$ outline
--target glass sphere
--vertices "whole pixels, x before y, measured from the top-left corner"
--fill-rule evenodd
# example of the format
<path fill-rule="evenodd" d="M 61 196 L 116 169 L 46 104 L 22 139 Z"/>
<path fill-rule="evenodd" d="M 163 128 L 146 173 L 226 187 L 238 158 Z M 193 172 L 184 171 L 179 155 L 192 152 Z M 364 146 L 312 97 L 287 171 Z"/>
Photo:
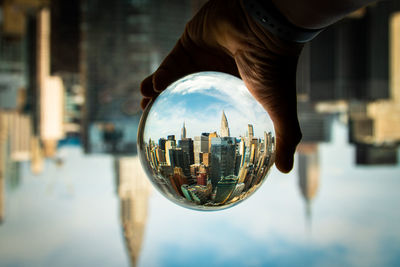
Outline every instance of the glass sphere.
<path fill-rule="evenodd" d="M 182 78 L 172 84 L 157 97 L 155 101 L 149 104 L 142 115 L 138 133 L 138 149 L 140 158 L 145 171 L 152 184 L 168 199 L 184 207 L 199 210 L 219 210 L 235 205 L 252 195 L 261 185 L 267 176 L 274 162 L 275 150 L 275 134 L 273 124 L 268 114 L 249 92 L 242 80 L 228 74 L 217 72 L 199 72 Z"/>

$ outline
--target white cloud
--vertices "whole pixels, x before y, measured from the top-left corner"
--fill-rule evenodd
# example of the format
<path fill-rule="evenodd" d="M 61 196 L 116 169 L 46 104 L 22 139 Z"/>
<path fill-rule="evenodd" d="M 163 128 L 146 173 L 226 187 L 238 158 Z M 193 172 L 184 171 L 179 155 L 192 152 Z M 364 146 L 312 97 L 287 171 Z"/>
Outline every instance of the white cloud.
<path fill-rule="evenodd" d="M 142 262 L 149 260 L 165 259 L 164 249 L 171 246 L 190 255 L 197 252 L 201 253 L 203 247 L 212 247 L 220 258 L 232 258 L 239 259 L 240 252 L 245 253 L 259 247 L 265 248 L 265 257 L 281 259 L 296 254 L 296 250 L 305 251 L 305 255 L 297 255 L 299 265 L 312 259 L 312 266 L 348 265 L 353 266 L 374 266 L 383 265 L 389 260 L 393 260 L 400 236 L 398 225 L 400 215 L 393 203 L 398 203 L 399 167 L 379 169 L 361 169 L 354 166 L 352 148 L 341 140 L 347 136 L 342 125 L 335 124 L 334 143 L 320 145 L 321 166 L 320 187 L 317 196 L 312 203 L 312 229 L 308 229 L 305 214 L 305 204 L 300 193 L 296 168 L 288 175 L 280 174 L 275 168 L 258 192 L 234 208 L 218 212 L 195 212 L 178 207 L 157 194 L 151 203 L 148 238 L 145 242 Z M 264 263 L 264 255 L 256 254 L 254 259 Z M 215 258 L 210 258 L 210 266 L 214 262 Z M 342 168 L 340 172 L 334 171 L 338 167 Z M 311 253 L 320 252 L 320 256 Z"/>
<path fill-rule="evenodd" d="M 256 136 L 262 137 L 264 131 L 273 131 L 273 127 L 268 115 L 261 106 L 251 95 L 241 80 L 235 77 L 228 75 L 221 77 L 222 74 L 214 72 L 208 72 L 193 75 L 183 78 L 181 82 L 177 82 L 171 85 L 169 89 L 163 92 L 157 99 L 149 113 L 146 124 L 145 137 L 145 141 L 150 137 L 155 140 L 170 134 L 175 134 L 179 138 L 183 122 L 185 122 L 188 133 L 188 136 L 197 136 L 204 132 L 220 131 L 220 125 L 223 110 L 227 117 L 232 136 L 238 137 L 246 134 L 247 128 L 247 124 L 253 124 Z M 199 99 L 197 92 L 208 97 L 209 101 L 205 102 L 203 99 Z"/>

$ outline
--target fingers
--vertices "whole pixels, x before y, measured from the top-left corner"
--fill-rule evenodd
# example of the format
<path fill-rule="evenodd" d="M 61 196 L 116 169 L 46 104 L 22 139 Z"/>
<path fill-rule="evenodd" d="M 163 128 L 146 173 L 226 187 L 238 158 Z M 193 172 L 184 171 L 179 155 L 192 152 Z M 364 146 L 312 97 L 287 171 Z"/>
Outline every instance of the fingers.
<path fill-rule="evenodd" d="M 154 91 L 159 93 L 166 89 L 170 84 L 182 77 L 188 74 L 195 72 L 200 71 L 200 69 L 192 58 L 190 51 L 187 51 L 184 47 L 181 40 L 179 40 L 174 48 L 161 64 L 160 66 L 154 74 L 152 79 Z"/>
<path fill-rule="evenodd" d="M 284 59 L 275 60 L 270 58 L 259 61 L 250 55 L 240 51 L 235 57 L 239 70 L 241 76 L 249 90 L 256 99 L 264 108 L 270 116 L 274 124 L 276 139 L 276 150 L 275 165 L 281 172 L 286 173 L 290 172 L 293 167 L 293 159 L 296 147 L 300 141 L 302 136 L 297 116 L 295 80 L 295 75 L 297 63 L 297 59 L 289 60 L 283 64 Z"/>
<path fill-rule="evenodd" d="M 190 61 L 190 56 L 185 50 L 182 44 L 181 40 L 179 40 L 175 47 L 170 53 L 164 60 L 156 71 L 156 72 L 146 78 L 141 84 L 140 89 L 143 96 L 144 97 L 141 102 L 141 106 L 144 110 L 150 100 L 155 98 L 173 82 L 186 75 L 196 71 L 193 62 Z"/>
<path fill-rule="evenodd" d="M 296 102 L 287 98 L 283 98 L 278 95 L 257 95 L 259 91 L 255 91 L 255 98 L 259 101 L 269 114 L 274 124 L 276 139 L 276 150 L 275 165 L 281 172 L 286 173 L 290 172 L 293 167 L 293 159 L 296 148 L 300 141 L 302 136 L 297 116 L 296 106 Z"/>
<path fill-rule="evenodd" d="M 151 75 L 144 80 L 141 85 L 141 92 L 144 97 L 141 103 L 142 109 L 146 106 L 150 100 L 156 97 L 172 83 L 184 76 L 201 70 L 193 59 L 190 52 L 186 50 L 182 43 L 182 38 L 177 43 L 174 48 L 170 53 L 164 60 L 156 71 Z"/>
<path fill-rule="evenodd" d="M 195 44 L 184 34 L 182 38 L 179 40 L 174 48 L 161 64 L 157 70 L 143 81 L 140 88 L 142 95 L 146 98 L 154 99 L 156 97 L 172 83 L 181 78 L 189 74 L 201 71 L 219 71 L 229 73 L 238 77 L 238 71 L 234 59 L 220 51 L 210 51 L 208 48 L 200 47 Z M 148 103 L 148 100 L 142 101 L 142 106 Z"/>
<path fill-rule="evenodd" d="M 271 117 L 274 117 L 273 121 L 275 126 L 276 138 L 276 154 L 275 163 L 277 167 L 281 172 L 286 173 L 290 172 L 293 168 L 294 156 L 296 148 L 300 141 L 302 136 L 301 132 L 297 118 L 297 113 L 294 114 L 294 116 L 287 118 L 278 116 L 270 111 Z"/>
<path fill-rule="evenodd" d="M 154 91 L 152 79 L 153 79 L 153 75 L 151 75 L 149 76 L 143 80 L 140 86 L 140 90 L 143 97 L 150 98 L 154 97 L 158 94 Z"/>
<path fill-rule="evenodd" d="M 151 98 L 148 98 L 144 97 L 141 101 L 141 102 L 140 104 L 142 109 L 144 110 L 147 106 L 150 101 L 151 101 Z"/>

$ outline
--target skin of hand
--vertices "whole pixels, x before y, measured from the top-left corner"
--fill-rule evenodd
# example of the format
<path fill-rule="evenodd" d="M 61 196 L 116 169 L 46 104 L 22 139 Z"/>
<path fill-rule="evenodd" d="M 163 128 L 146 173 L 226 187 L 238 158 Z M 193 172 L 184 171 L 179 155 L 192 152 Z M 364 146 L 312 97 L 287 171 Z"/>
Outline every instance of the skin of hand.
<path fill-rule="evenodd" d="M 141 85 L 141 92 L 143 96 L 141 104 L 142 108 L 146 107 L 150 100 L 155 98 L 171 83 L 188 74 L 201 71 L 219 71 L 234 75 L 242 79 L 250 92 L 269 114 L 274 124 L 276 135 L 276 152 L 275 165 L 282 172 L 287 173 L 292 169 L 294 152 L 301 139 L 301 133 L 297 116 L 296 93 L 296 71 L 298 58 L 304 45 L 284 41 L 271 34 L 247 14 L 240 0 L 211 0 L 205 4 L 186 26 L 185 31 L 173 49 L 155 72 L 144 80 Z"/>

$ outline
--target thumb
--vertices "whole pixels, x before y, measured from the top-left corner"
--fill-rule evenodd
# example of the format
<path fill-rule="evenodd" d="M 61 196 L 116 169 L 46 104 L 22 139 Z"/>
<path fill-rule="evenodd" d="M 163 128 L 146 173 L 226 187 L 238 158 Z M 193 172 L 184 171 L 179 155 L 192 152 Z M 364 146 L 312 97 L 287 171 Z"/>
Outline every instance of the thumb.
<path fill-rule="evenodd" d="M 272 64 L 268 64 L 270 61 L 263 59 L 261 64 L 247 54 L 239 52 L 234 56 L 241 76 L 243 80 L 250 92 L 269 114 L 274 124 L 276 139 L 276 150 L 275 165 L 281 172 L 286 173 L 290 172 L 293 167 L 294 155 L 297 146 L 300 141 L 302 136 L 297 116 L 297 109 L 295 73 L 296 74 L 297 58 L 293 63 L 291 59 L 287 64 L 280 62 L 285 66 L 283 67 L 273 59 Z"/>

